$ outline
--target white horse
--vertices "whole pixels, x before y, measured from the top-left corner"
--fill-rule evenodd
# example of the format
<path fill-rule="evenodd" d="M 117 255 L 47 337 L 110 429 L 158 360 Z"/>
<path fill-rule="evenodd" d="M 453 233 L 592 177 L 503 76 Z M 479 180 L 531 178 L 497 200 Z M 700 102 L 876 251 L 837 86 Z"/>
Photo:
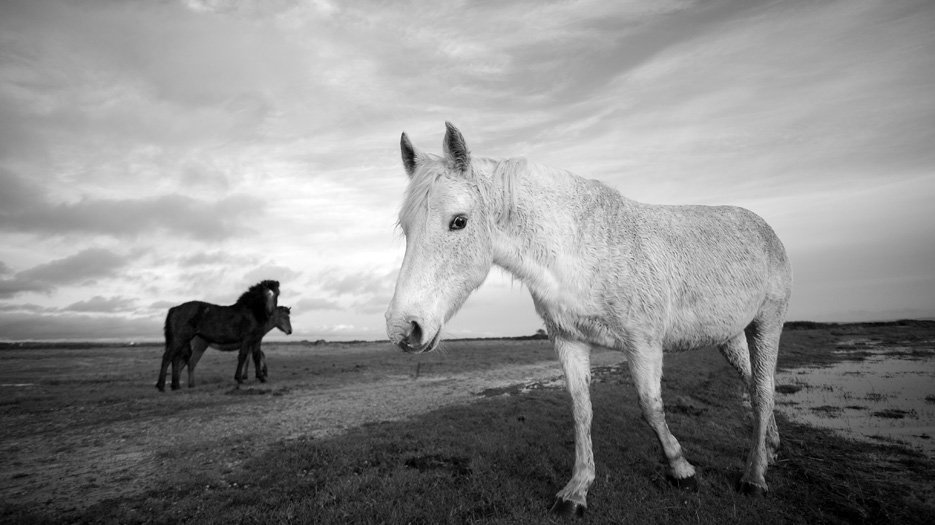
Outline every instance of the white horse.
<path fill-rule="evenodd" d="M 404 132 L 401 138 L 402 161 L 410 180 L 398 221 L 406 237 L 406 250 L 393 298 L 386 313 L 388 337 L 407 352 L 431 352 L 438 344 L 442 327 L 460 308 L 470 293 L 483 283 L 493 263 L 509 271 L 528 287 L 563 367 L 575 422 L 575 461 L 572 479 L 558 493 L 553 512 L 582 515 L 586 507 L 586 494 L 595 476 L 590 434 L 592 415 L 589 389 L 591 344 L 625 351 L 644 417 L 658 438 L 668 462 L 668 478 L 677 486 L 695 488 L 695 471 L 666 425 L 660 392 L 663 351 L 716 345 L 748 385 L 755 417 L 751 447 L 739 488 L 746 493 L 766 493 L 765 472 L 781 444 L 773 416 L 774 377 L 779 341 L 792 284 L 791 268 L 782 243 L 762 218 L 743 208 L 729 207 L 647 205 L 626 198 L 600 182 L 514 158 L 500 161 L 471 157 L 462 134 L 448 122 L 441 157 L 416 150 Z"/>

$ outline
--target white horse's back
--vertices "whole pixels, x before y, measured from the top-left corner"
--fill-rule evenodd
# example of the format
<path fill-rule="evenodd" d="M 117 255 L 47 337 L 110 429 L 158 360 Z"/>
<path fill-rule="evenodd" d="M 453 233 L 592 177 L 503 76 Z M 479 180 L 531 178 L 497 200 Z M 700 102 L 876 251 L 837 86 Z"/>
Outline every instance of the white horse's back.
<path fill-rule="evenodd" d="M 755 319 L 765 301 L 787 303 L 791 289 L 791 270 L 782 243 L 764 220 L 745 208 L 729 206 L 680 206 L 644 204 L 624 197 L 601 182 L 511 159 L 512 191 L 526 194 L 526 198 L 510 196 L 518 208 L 510 211 L 514 233 L 523 232 L 530 240 L 532 258 L 495 261 L 534 283 L 530 287 L 539 312 L 555 329 L 606 346 L 624 348 L 636 335 L 661 340 L 667 351 L 722 343 L 739 333 Z M 548 229 L 549 235 L 535 239 L 536 228 Z"/>

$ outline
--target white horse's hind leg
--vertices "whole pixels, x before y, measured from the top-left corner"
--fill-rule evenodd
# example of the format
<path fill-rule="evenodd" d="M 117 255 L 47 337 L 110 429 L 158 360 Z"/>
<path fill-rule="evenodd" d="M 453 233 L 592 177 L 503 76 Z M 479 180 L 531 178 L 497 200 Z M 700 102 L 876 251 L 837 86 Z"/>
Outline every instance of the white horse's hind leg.
<path fill-rule="evenodd" d="M 656 434 L 669 466 L 668 478 L 678 487 L 693 488 L 697 486 L 694 481 L 695 469 L 684 457 L 679 443 L 669 430 L 665 420 L 664 410 L 661 394 L 662 360 L 663 356 L 662 348 L 644 344 L 635 347 L 628 353 L 628 363 L 637 391 L 644 419 Z"/>
<path fill-rule="evenodd" d="M 552 512 L 582 515 L 586 507 L 586 495 L 595 475 L 591 437 L 592 408 L 590 398 L 590 346 L 584 343 L 556 338 L 554 342 L 555 348 L 563 368 L 569 393 L 571 397 L 575 431 L 575 462 L 572 478 L 563 489 L 558 492 L 556 501 L 552 508 Z"/>
<path fill-rule="evenodd" d="M 741 479 L 741 490 L 746 493 L 759 494 L 767 492 L 768 488 L 765 479 L 765 474 L 768 463 L 768 455 L 766 440 L 770 421 L 774 421 L 774 394 L 775 390 L 774 379 L 780 337 L 782 329 L 781 315 L 771 319 L 757 320 L 747 329 L 748 345 L 750 349 L 750 360 L 752 376 L 751 389 L 751 401 L 754 418 L 754 426 L 753 439 L 744 474 Z"/>
<path fill-rule="evenodd" d="M 718 347 L 721 353 L 740 375 L 752 399 L 753 388 L 749 349 L 746 334 L 741 333 Z M 774 415 L 771 411 L 766 435 L 767 455 L 768 462 L 773 463 L 777 458 L 781 443 Z"/>

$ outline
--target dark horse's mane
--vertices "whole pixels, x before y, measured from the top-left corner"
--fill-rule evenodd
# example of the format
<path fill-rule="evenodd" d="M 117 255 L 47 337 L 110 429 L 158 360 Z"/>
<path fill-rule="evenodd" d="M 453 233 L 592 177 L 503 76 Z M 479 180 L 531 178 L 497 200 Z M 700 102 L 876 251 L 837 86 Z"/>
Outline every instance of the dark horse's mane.
<path fill-rule="evenodd" d="M 252 286 L 238 298 L 234 306 L 245 306 L 250 309 L 259 325 L 264 325 L 269 319 L 271 312 L 268 308 L 267 299 L 267 290 L 272 291 L 274 295 L 274 309 L 276 305 L 275 301 L 279 294 L 279 282 L 272 280 L 264 280 Z"/>

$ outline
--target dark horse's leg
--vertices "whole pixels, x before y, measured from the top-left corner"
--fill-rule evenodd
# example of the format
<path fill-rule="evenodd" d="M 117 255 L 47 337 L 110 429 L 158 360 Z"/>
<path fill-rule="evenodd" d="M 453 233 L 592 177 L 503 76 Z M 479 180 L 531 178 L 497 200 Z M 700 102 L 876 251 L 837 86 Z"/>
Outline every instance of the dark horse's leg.
<path fill-rule="evenodd" d="M 245 372 L 245 363 L 248 357 L 253 352 L 253 344 L 247 341 L 244 341 L 238 355 L 238 364 L 235 373 L 235 381 L 239 384 L 243 382 L 243 376 Z"/>
<path fill-rule="evenodd" d="M 244 360 L 243 369 L 241 375 L 241 379 L 245 381 L 248 379 L 249 375 L 248 370 L 249 372 L 250 359 L 248 358 Z"/>
<path fill-rule="evenodd" d="M 172 381 L 171 385 L 173 390 L 180 388 L 179 377 L 182 368 L 189 360 L 191 353 L 190 343 L 196 332 L 195 328 L 198 324 L 203 307 L 203 303 L 189 302 L 170 308 L 167 315 L 164 327 L 165 343 L 165 349 L 156 386 L 160 391 L 164 391 L 166 376 L 169 364 L 172 363 Z"/>
<path fill-rule="evenodd" d="M 160 371 L 156 385 L 157 390 L 164 391 L 165 387 L 166 377 L 169 365 L 172 364 L 172 380 L 171 385 L 173 390 L 179 389 L 179 377 L 181 360 L 185 359 L 187 355 L 186 351 L 190 337 L 185 333 L 175 333 L 170 330 L 166 330 L 166 347 L 163 356 Z"/>
<path fill-rule="evenodd" d="M 168 367 L 172 360 L 170 352 L 170 348 L 168 344 L 163 356 L 160 370 L 156 385 L 156 388 L 160 391 L 164 391 L 165 387 L 165 383 Z"/>
<path fill-rule="evenodd" d="M 188 369 L 188 385 L 190 389 L 195 386 L 194 369 L 208 346 L 208 342 L 203 338 L 199 336 L 195 336 L 190 343 L 191 351 L 191 355 L 187 361 Z"/>
<path fill-rule="evenodd" d="M 177 352 L 171 362 L 172 366 L 172 371 L 171 390 L 177 390 L 181 388 L 180 383 L 180 378 L 181 370 L 183 366 L 183 362 L 186 358 L 183 352 Z"/>
<path fill-rule="evenodd" d="M 162 392 L 165 388 L 166 377 L 169 365 L 172 364 L 172 374 L 171 387 L 174 391 L 180 388 L 179 378 L 180 374 L 182 361 L 185 357 L 182 352 L 179 351 L 178 346 L 173 343 L 167 346 L 163 356 L 159 376 L 155 387 Z"/>
<path fill-rule="evenodd" d="M 265 363 L 265 355 L 259 347 L 253 352 L 253 357 L 255 368 L 255 374 L 258 381 L 262 382 L 266 382 Z M 245 373 L 246 375 L 246 368 Z"/>

